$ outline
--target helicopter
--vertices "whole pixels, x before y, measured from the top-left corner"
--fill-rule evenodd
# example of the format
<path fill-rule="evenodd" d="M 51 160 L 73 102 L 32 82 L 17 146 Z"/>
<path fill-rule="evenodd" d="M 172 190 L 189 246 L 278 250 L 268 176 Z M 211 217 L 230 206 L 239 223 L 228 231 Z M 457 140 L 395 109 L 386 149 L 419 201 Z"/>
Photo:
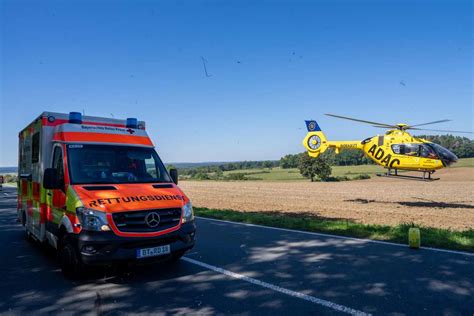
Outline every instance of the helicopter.
<path fill-rule="evenodd" d="M 367 156 L 377 164 L 387 169 L 386 174 L 377 174 L 380 176 L 395 177 L 407 179 L 412 179 L 428 181 L 439 180 L 439 178 L 432 178 L 432 174 L 437 170 L 447 167 L 456 162 L 458 158 L 454 153 L 439 145 L 424 139 L 413 136 L 406 131 L 409 130 L 417 130 L 456 133 L 465 133 L 472 134 L 472 132 L 443 130 L 422 129 L 418 127 L 423 126 L 451 121 L 446 119 L 421 124 L 411 125 L 402 123 L 398 124 L 392 124 L 380 123 L 332 114 L 325 114 L 328 116 L 369 124 L 375 127 L 389 129 L 384 135 L 373 136 L 361 141 L 328 141 L 325 135 L 318 124 L 315 120 L 309 120 L 305 121 L 308 132 L 306 136 L 303 140 L 303 144 L 310 156 L 316 158 L 328 149 L 333 148 L 338 155 L 341 150 L 350 149 L 362 150 Z M 397 174 L 399 170 L 423 172 L 422 177 L 402 175 Z"/>

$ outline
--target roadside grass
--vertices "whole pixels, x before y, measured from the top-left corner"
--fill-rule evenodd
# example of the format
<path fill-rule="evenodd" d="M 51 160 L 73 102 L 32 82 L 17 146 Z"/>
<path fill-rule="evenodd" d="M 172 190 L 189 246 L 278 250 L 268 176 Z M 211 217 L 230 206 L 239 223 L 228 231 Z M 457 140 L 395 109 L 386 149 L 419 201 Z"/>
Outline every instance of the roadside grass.
<path fill-rule="evenodd" d="M 308 213 L 303 214 L 299 214 L 284 212 L 243 212 L 231 210 L 221 210 L 195 207 L 194 209 L 196 216 L 239 222 L 275 227 L 345 236 L 393 242 L 403 244 L 408 244 L 408 229 L 414 226 L 420 228 L 422 246 L 465 251 L 474 252 L 474 229 L 466 231 L 455 231 L 444 229 L 417 226 L 408 223 L 395 226 L 362 224 L 347 220 L 322 218 Z"/>

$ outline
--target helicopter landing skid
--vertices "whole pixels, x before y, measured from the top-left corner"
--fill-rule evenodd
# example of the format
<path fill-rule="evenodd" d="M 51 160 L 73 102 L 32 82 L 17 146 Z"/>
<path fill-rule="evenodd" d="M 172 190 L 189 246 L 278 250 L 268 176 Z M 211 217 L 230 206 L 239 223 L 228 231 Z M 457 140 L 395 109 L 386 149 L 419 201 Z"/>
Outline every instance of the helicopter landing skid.
<path fill-rule="evenodd" d="M 419 171 L 423 173 L 422 177 L 403 175 L 399 175 L 397 169 L 393 170 L 396 172 L 392 173 L 391 170 L 392 169 L 388 169 L 387 173 L 379 174 L 377 174 L 377 176 L 384 177 L 388 177 L 401 179 L 412 180 L 422 181 L 429 182 L 438 180 L 441 178 L 433 178 L 431 177 L 434 172 L 435 171 Z"/>

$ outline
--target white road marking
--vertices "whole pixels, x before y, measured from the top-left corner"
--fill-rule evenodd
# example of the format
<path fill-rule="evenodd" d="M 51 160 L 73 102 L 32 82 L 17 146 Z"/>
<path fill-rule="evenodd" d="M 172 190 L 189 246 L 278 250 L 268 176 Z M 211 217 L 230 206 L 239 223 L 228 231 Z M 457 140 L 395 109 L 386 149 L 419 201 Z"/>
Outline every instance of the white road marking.
<path fill-rule="evenodd" d="M 390 242 L 359 238 L 343 236 L 320 233 L 311 232 L 289 229 L 274 227 L 246 223 L 236 222 L 229 221 L 210 218 L 200 217 L 196 216 L 196 218 L 204 220 L 220 222 L 231 224 L 241 225 L 251 227 L 263 228 L 267 229 L 276 230 L 294 233 L 298 233 L 316 236 L 333 238 L 340 239 L 352 240 L 364 242 L 380 244 L 400 247 L 407 248 L 407 245 L 394 243 Z M 459 251 L 436 248 L 430 247 L 420 247 L 421 249 L 438 252 L 448 253 L 474 257 L 474 253 Z"/>
<path fill-rule="evenodd" d="M 265 288 L 293 297 L 307 301 L 311 303 L 323 306 L 331 309 L 337 311 L 345 313 L 352 315 L 359 315 L 361 316 L 372 315 L 367 313 L 360 311 L 335 303 L 299 292 L 294 291 L 269 283 L 240 274 L 215 266 L 187 257 L 183 257 L 182 260 L 199 266 L 230 277 L 236 279 L 248 282 L 255 285 Z"/>

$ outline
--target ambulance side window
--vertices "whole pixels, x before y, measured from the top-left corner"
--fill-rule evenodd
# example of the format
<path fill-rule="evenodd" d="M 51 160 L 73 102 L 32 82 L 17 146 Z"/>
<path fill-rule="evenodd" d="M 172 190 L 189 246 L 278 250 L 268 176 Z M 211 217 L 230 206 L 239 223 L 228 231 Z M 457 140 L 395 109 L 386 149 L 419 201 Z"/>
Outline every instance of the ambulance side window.
<path fill-rule="evenodd" d="M 32 157 L 31 162 L 34 163 L 38 163 L 39 161 L 40 143 L 40 138 L 39 131 L 32 136 L 32 149 L 31 154 L 32 152 Z"/>
<path fill-rule="evenodd" d="M 53 159 L 53 166 L 51 166 L 57 170 L 57 174 L 61 188 L 64 192 L 65 181 L 64 180 L 64 168 L 62 151 L 60 147 L 56 146 L 54 150 Z"/>

